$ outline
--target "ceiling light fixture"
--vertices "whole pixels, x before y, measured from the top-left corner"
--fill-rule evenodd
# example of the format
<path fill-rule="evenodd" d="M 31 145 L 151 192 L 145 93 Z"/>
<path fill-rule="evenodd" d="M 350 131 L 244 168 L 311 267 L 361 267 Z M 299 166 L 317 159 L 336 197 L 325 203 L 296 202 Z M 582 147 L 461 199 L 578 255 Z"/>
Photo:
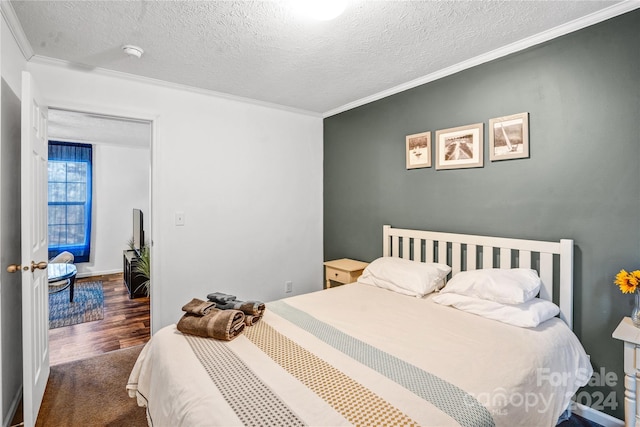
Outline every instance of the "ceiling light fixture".
<path fill-rule="evenodd" d="M 293 2 L 296 12 L 301 15 L 317 20 L 327 21 L 333 19 L 342 14 L 346 7 L 346 0 L 294 0 Z"/>
<path fill-rule="evenodd" d="M 140 58 L 144 52 L 145 51 L 141 48 L 137 46 L 131 45 L 126 45 L 122 47 L 122 48 L 125 54 L 126 54 L 133 57 Z"/>

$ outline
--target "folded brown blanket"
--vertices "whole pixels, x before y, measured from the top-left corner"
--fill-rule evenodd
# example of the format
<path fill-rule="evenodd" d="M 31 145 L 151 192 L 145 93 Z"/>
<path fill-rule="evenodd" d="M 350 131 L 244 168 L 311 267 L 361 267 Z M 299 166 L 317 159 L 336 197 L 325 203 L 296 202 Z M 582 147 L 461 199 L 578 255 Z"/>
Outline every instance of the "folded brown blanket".
<path fill-rule="evenodd" d="M 211 309 L 215 307 L 215 303 L 211 301 L 203 301 L 197 298 L 193 298 L 189 303 L 185 304 L 182 308 L 182 310 L 188 313 L 201 316 L 208 314 L 211 310 Z"/>
<path fill-rule="evenodd" d="M 240 334 L 243 330 L 245 326 L 244 319 L 244 313 L 237 310 L 220 310 L 216 308 L 212 308 L 209 313 L 203 316 L 185 313 L 179 321 L 176 328 L 182 333 L 217 339 L 230 341 Z"/>
<path fill-rule="evenodd" d="M 262 316 L 246 315 L 245 316 L 244 322 L 246 326 L 250 326 L 254 325 L 257 321 L 259 321 Z"/>
<path fill-rule="evenodd" d="M 225 303 L 220 301 L 216 301 L 216 308 L 223 310 L 233 309 L 242 311 L 246 315 L 263 316 L 265 309 L 265 304 L 260 301 L 243 301 L 235 300 L 233 301 L 229 301 Z"/>

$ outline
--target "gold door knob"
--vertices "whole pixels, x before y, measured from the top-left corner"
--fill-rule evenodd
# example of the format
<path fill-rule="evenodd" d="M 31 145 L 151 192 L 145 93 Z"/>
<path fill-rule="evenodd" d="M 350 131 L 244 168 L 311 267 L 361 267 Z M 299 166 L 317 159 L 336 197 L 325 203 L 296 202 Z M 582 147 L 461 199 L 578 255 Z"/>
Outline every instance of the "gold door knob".
<path fill-rule="evenodd" d="M 23 270 L 23 267 L 20 265 L 16 264 L 12 264 L 7 267 L 7 271 L 10 273 L 14 273 Z M 25 265 L 24 270 L 27 270 L 30 268 L 26 266 Z"/>
<path fill-rule="evenodd" d="M 36 270 L 34 269 L 39 269 L 43 270 L 47 268 L 48 263 L 43 261 L 38 263 L 35 263 L 33 260 L 31 263 L 31 270 L 32 272 Z"/>

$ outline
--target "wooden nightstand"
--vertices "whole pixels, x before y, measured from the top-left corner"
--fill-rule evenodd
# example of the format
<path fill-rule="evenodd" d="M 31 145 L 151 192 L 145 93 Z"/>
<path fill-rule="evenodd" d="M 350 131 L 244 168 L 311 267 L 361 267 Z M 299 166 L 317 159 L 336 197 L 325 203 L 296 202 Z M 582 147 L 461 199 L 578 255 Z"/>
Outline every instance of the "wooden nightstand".
<path fill-rule="evenodd" d="M 334 260 L 324 262 L 326 282 L 326 288 L 331 288 L 331 283 L 336 282 L 342 284 L 352 283 L 356 281 L 368 264 L 368 263 L 346 258 Z"/>
<path fill-rule="evenodd" d="M 625 392 L 624 396 L 625 411 L 625 426 L 632 427 L 640 424 L 640 407 L 637 402 L 638 402 L 640 391 L 637 386 L 637 377 L 640 376 L 640 328 L 635 327 L 629 317 L 624 317 L 612 335 L 613 338 L 624 341 L 624 382 Z"/>

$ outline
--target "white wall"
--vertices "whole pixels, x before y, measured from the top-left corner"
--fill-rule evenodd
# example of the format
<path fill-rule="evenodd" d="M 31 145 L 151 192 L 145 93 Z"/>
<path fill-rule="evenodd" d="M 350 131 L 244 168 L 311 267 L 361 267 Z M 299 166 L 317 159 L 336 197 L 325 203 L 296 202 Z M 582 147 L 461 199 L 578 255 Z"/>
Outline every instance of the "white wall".
<path fill-rule="evenodd" d="M 181 314 L 180 307 L 194 297 L 205 298 L 207 293 L 218 290 L 236 294 L 239 299 L 258 299 L 267 301 L 283 297 L 285 280 L 293 280 L 294 294 L 322 290 L 322 117 L 120 78 L 31 61 L 27 66 L 51 106 L 146 118 L 156 116 L 155 127 L 157 138 L 152 150 L 154 168 L 152 172 L 152 237 L 154 244 L 152 255 L 152 327 L 154 331 L 160 327 L 177 321 Z M 185 212 L 186 226 L 175 226 L 175 212 Z"/>
<path fill-rule="evenodd" d="M 4 426 L 9 425 L 21 397 L 22 383 L 22 326 L 21 317 L 22 313 L 21 274 L 8 274 L 5 269 L 8 264 L 20 262 L 20 145 L 20 112 L 21 72 L 26 62 L 8 28 L 3 16 L 0 20 L 0 66 L 2 78 L 0 111 L 1 146 L 0 151 L 0 219 L 1 223 L 0 240 L 0 335 L 1 351 L 0 355 L 2 384 L 1 393 L 1 419 Z"/>
<path fill-rule="evenodd" d="M 3 14 L 1 22 L 2 27 L 1 32 L 1 53 L 2 57 L 1 66 L 1 70 L 2 76 L 16 95 L 21 98 L 21 83 L 22 79 L 21 74 L 25 67 L 26 61 L 19 48 L 7 24 Z"/>
<path fill-rule="evenodd" d="M 146 215 L 150 214 L 150 149 L 95 143 L 93 150 L 93 198 L 91 252 L 90 262 L 77 264 L 79 277 L 121 272 L 123 268 L 122 251 L 129 248 L 127 244 L 132 235 L 132 210 L 139 207 Z M 147 224 L 145 229 L 151 231 Z M 145 223 L 149 219 L 145 217 Z"/>

